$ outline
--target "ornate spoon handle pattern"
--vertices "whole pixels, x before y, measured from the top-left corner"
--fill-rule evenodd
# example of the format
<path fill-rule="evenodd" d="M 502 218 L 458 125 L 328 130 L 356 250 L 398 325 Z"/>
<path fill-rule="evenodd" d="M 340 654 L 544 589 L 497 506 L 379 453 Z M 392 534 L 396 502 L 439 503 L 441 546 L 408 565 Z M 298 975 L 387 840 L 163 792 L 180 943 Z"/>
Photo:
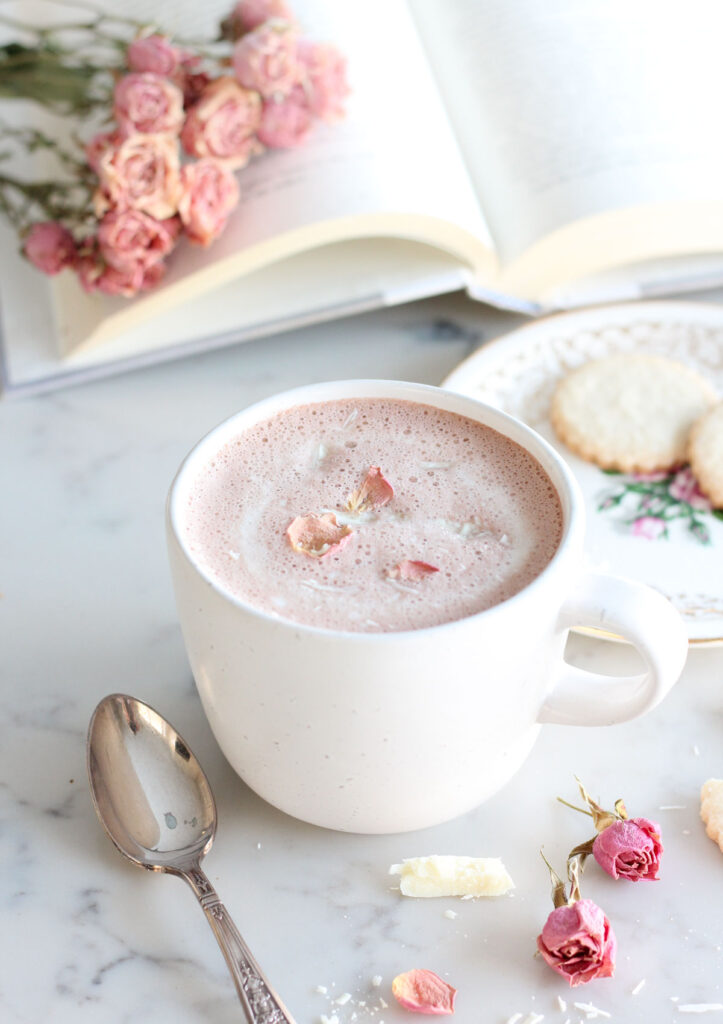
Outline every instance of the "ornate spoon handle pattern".
<path fill-rule="evenodd" d="M 212 884 L 198 865 L 182 874 L 198 898 L 219 944 L 232 976 L 249 1024 L 295 1024 L 294 1020 L 266 978 L 237 929 L 224 905 L 220 900 Z"/>

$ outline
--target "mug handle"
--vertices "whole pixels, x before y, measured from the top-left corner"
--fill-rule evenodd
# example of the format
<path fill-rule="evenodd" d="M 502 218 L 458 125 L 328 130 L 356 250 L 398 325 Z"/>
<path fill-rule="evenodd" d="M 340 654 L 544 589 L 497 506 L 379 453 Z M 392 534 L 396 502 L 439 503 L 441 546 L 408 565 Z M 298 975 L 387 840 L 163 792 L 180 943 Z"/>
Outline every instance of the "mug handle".
<path fill-rule="evenodd" d="M 542 723 L 593 726 L 617 724 L 640 716 L 658 704 L 679 678 L 687 657 L 688 639 L 681 618 L 669 601 L 651 587 L 629 580 L 603 574 L 585 573 L 562 608 L 558 625 L 560 629 L 585 626 L 620 635 L 633 644 L 645 661 L 647 671 L 641 675 L 618 677 L 590 672 L 565 663 L 555 685 L 542 707 L 537 720 Z"/>

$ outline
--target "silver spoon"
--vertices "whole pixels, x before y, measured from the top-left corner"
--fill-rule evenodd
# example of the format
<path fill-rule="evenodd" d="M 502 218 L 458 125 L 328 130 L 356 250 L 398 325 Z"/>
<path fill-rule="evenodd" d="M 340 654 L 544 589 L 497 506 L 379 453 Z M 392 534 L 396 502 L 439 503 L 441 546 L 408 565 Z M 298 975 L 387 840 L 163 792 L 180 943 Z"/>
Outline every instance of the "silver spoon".
<path fill-rule="evenodd" d="M 188 883 L 199 900 L 224 955 L 249 1024 L 295 1024 L 292 1017 L 266 979 L 199 864 L 212 845 L 217 823 L 216 807 L 211 788 L 201 766 L 174 728 L 157 712 L 141 701 L 123 694 L 111 694 L 100 701 L 90 721 L 87 745 L 87 765 L 93 802 L 100 821 L 118 850 L 135 864 L 146 869 L 178 875 Z"/>

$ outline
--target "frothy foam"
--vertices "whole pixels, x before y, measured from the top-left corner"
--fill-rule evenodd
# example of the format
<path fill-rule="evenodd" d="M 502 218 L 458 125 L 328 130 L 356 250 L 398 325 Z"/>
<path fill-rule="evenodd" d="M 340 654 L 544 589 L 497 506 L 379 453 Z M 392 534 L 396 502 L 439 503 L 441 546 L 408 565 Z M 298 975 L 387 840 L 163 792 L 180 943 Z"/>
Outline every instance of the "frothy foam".
<path fill-rule="evenodd" d="M 465 417 L 415 402 L 367 398 L 308 404 L 289 409 L 233 438 L 198 473 L 190 490 L 182 534 L 195 561 L 225 590 L 268 614 L 323 628 L 363 632 L 407 630 L 442 624 L 488 609 L 521 590 L 547 566 L 559 543 L 563 526 L 560 502 L 551 481 L 537 461 L 521 447 L 494 430 Z M 331 511 L 355 530 L 352 539 L 339 551 L 318 559 L 293 551 L 285 532 L 294 517 Z M 377 511 L 356 516 L 343 512 L 349 493 L 359 487 L 371 466 L 378 466 L 394 488 L 394 499 Z M 440 570 L 413 582 L 393 577 L 394 567 L 406 560 L 428 562 Z"/>

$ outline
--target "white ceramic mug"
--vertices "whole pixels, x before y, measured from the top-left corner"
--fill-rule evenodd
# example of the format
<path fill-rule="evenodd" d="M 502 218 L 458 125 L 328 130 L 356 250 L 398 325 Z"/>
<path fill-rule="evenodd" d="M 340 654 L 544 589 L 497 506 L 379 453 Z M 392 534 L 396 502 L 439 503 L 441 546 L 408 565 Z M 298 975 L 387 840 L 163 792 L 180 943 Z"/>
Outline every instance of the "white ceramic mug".
<path fill-rule="evenodd" d="M 680 618 L 666 599 L 645 585 L 583 570 L 584 507 L 575 480 L 561 458 L 541 437 L 515 419 L 468 397 L 420 384 L 379 381 L 348 381 L 310 385 L 261 401 L 217 427 L 196 446 L 183 463 L 171 487 L 166 515 L 170 562 L 184 640 L 206 715 L 225 756 L 244 781 L 271 804 L 304 821 L 339 830 L 370 833 L 401 832 L 438 824 L 471 809 L 496 792 L 523 764 L 542 724 L 610 725 L 634 718 L 655 706 L 678 679 L 686 657 L 687 639 Z M 548 473 L 562 501 L 564 524 L 560 547 L 544 571 L 515 596 L 490 609 L 450 623 L 412 631 L 384 633 L 352 633 L 320 629 L 271 616 L 228 594 L 199 568 L 185 544 L 180 526 L 196 474 L 231 437 L 287 408 L 306 403 L 365 397 L 410 400 L 448 410 L 489 425 L 529 451 Z M 646 661 L 645 674 L 625 678 L 600 676 L 571 666 L 563 660 L 565 638 L 570 626 L 594 627 L 625 636 Z"/>

